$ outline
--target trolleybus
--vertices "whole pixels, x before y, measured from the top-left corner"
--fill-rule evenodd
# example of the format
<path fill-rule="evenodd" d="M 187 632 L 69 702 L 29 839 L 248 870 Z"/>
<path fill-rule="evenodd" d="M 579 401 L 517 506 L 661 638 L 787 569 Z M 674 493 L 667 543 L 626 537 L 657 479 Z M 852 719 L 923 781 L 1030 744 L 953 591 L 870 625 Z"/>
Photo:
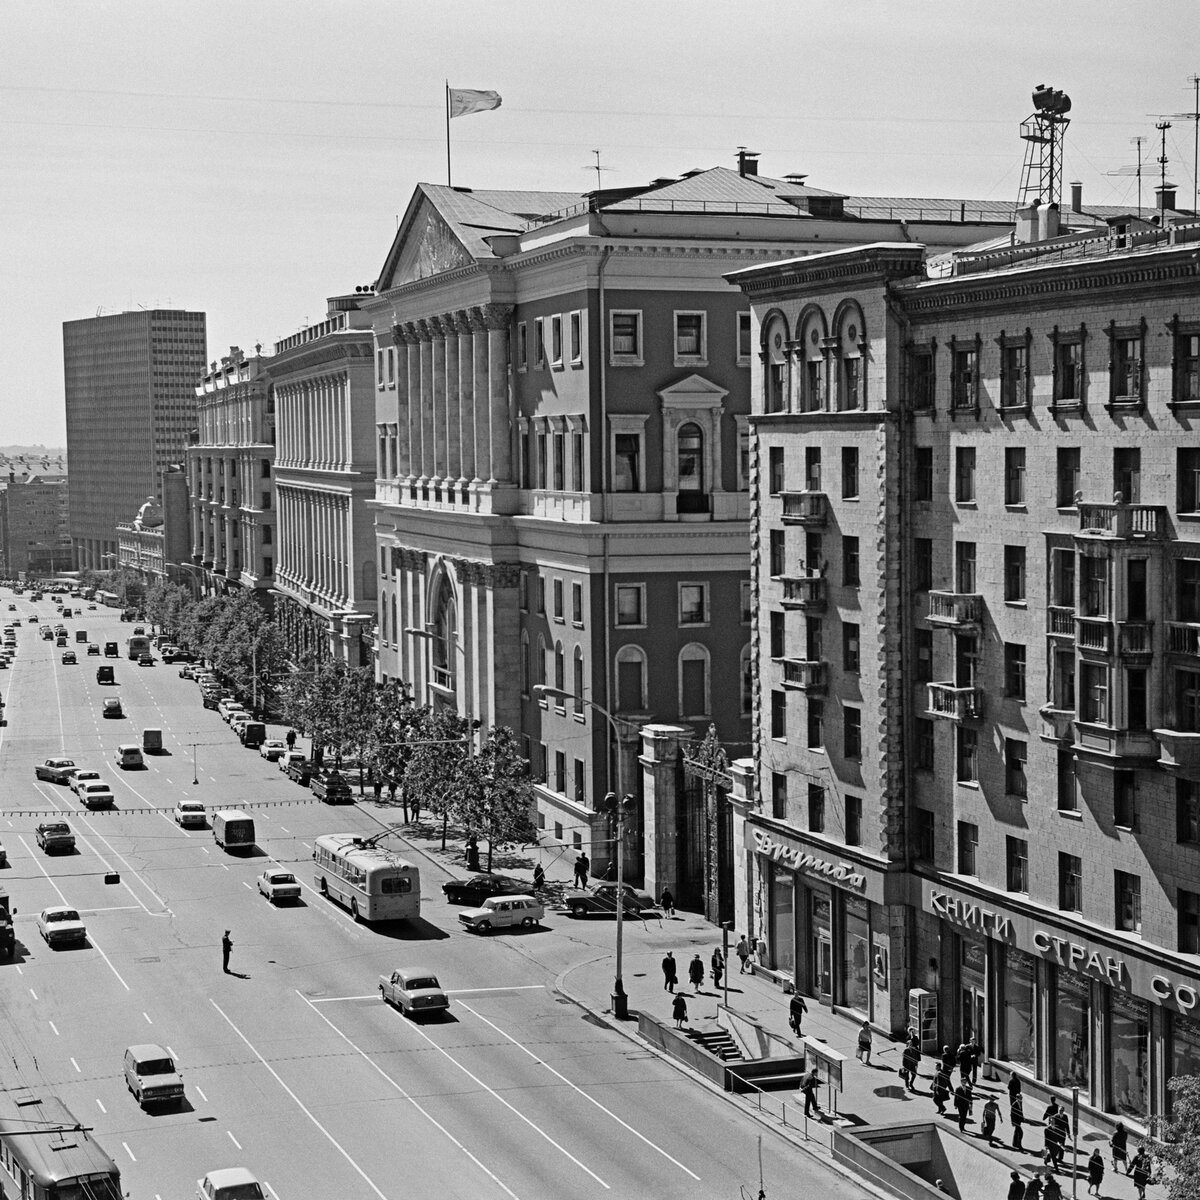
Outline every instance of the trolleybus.
<path fill-rule="evenodd" d="M 369 922 L 416 918 L 420 911 L 420 879 L 418 867 L 376 843 L 379 835 L 369 838 L 346 834 L 320 835 L 314 842 L 315 885 L 321 894 L 347 907 L 356 918 Z"/>
<path fill-rule="evenodd" d="M 30 1200 L 123 1200 L 119 1169 L 60 1099 L 54 1096 L 40 1096 L 22 1089 L 0 1095 L 0 1178 L 3 1194 Z"/>

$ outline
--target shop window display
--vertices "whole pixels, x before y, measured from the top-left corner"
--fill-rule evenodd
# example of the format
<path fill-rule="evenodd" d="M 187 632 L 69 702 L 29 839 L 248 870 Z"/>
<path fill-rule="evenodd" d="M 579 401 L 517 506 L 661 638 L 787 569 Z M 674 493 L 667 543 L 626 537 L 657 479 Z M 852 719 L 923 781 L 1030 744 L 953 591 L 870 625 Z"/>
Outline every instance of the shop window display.
<path fill-rule="evenodd" d="M 1149 1009 L 1147 1004 L 1134 998 L 1113 992 L 1111 1004 L 1112 1103 L 1116 1111 L 1142 1121 L 1148 1113 Z"/>
<path fill-rule="evenodd" d="M 792 974 L 796 966 L 795 945 L 795 878 L 792 873 L 781 870 L 773 870 L 771 881 L 771 924 L 773 963 L 774 969 Z"/>
<path fill-rule="evenodd" d="M 1031 1070 L 1035 1068 L 1036 963 L 1032 956 L 1010 948 L 1007 952 L 1006 970 L 1003 977 L 1004 995 L 1004 1037 L 1005 1055 L 1008 1061 Z"/>
<path fill-rule="evenodd" d="M 826 894 L 811 892 L 810 897 L 810 922 L 812 934 L 812 954 L 813 988 L 818 995 L 825 997 L 832 995 L 832 948 L 830 914 L 830 897 Z"/>
<path fill-rule="evenodd" d="M 1091 1024 L 1090 985 L 1088 980 L 1061 970 L 1058 975 L 1054 1048 L 1055 1055 L 1053 1083 L 1064 1088 L 1077 1086 L 1087 1095 L 1090 1079 L 1090 1032 Z"/>
<path fill-rule="evenodd" d="M 1177 1014 L 1171 1014 L 1171 1077 L 1200 1074 L 1200 1021 Z M 1172 1097 L 1168 1090 L 1167 1098 L 1168 1112 Z"/>
<path fill-rule="evenodd" d="M 870 947 L 867 903 L 865 899 L 847 896 L 844 901 L 845 921 L 843 942 L 842 985 L 842 1004 L 865 1014 L 869 1014 L 870 1004 L 869 954 Z"/>

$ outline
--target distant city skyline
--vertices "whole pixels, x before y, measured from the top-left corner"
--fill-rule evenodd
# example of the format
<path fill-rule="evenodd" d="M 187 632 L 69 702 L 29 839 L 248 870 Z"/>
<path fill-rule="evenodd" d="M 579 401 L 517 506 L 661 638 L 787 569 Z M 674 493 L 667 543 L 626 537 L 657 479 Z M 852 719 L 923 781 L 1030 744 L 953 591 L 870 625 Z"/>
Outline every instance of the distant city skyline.
<path fill-rule="evenodd" d="M 1063 179 L 1081 179 L 1089 203 L 1136 203 L 1134 137 L 1143 136 L 1144 201 L 1158 179 L 1156 119 L 1192 109 L 1197 8 L 1180 0 L 1158 5 L 1154 24 L 1123 21 L 1115 3 L 973 5 L 947 0 L 813 14 L 804 6 L 739 8 L 698 0 L 681 23 L 675 8 L 611 0 L 573 11 L 569 24 L 549 2 L 462 0 L 452 24 L 438 14 L 377 3 L 347 11 L 329 0 L 239 6 L 223 0 L 169 9 L 148 0 L 118 0 L 101 8 L 19 5 L 5 11 L 12 44 L 29 48 L 6 72 L 0 149 L 10 169 L 0 211 L 8 237 L 2 283 L 9 334 L 0 352 L 6 383 L 0 426 L 14 441 L 64 442 L 61 324 L 103 313 L 172 306 L 209 313 L 208 359 L 261 341 L 265 349 L 323 315 L 323 298 L 373 282 L 414 184 L 446 181 L 443 84 L 498 91 L 502 107 L 453 121 L 453 182 L 465 187 L 576 190 L 639 184 L 696 167 L 733 164 L 738 144 L 760 152 L 766 175 L 806 172 L 810 185 L 857 194 L 1015 200 L 1024 151 L 1018 132 L 1040 82 L 1068 91 L 1074 101 Z M 1181 117 L 1167 133 L 1168 170 L 1185 208 L 1193 197 L 1193 122 Z"/>

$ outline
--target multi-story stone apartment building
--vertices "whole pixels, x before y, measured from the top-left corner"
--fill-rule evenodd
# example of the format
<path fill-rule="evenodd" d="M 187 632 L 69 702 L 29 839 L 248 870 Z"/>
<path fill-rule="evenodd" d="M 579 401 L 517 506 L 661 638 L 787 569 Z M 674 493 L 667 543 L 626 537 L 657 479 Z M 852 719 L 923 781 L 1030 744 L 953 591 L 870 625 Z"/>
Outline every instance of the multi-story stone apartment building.
<path fill-rule="evenodd" d="M 983 212 L 946 201 L 895 210 L 806 186 L 801 176 L 778 181 L 757 175 L 753 156 L 742 154 L 738 171 L 718 168 L 637 188 L 592 194 L 501 192 L 419 185 L 367 306 L 376 336 L 378 452 L 379 673 L 412 681 L 421 699 L 435 699 L 486 725 L 505 724 L 519 731 L 535 773 L 538 817 L 548 839 L 588 849 L 599 874 L 612 867 L 612 844 L 595 804 L 607 791 L 640 793 L 638 728 L 648 721 L 671 722 L 701 734 L 713 723 L 731 755 L 745 752 L 750 742 L 749 458 L 749 379 L 755 356 L 747 304 L 721 274 L 739 265 L 903 234 L 907 217 L 943 248 L 979 238 L 981 223 L 1008 221 L 1003 205 Z M 684 904 L 699 906 L 710 878 L 701 861 L 704 813 L 688 803 L 669 821 L 645 812 L 631 836 L 628 867 L 656 888 L 668 883 Z M 720 861 L 732 862 L 728 811 L 721 811 Z M 539 683 L 569 693 L 566 698 L 538 694 Z M 717 885 L 728 900 L 732 877 L 724 870 Z"/>
<path fill-rule="evenodd" d="M 163 472 L 159 492 L 163 501 L 149 495 L 132 519 L 117 525 L 118 547 L 116 566 L 141 573 L 148 582 L 170 581 L 198 591 L 200 569 L 191 563 L 191 547 L 192 515 L 189 502 L 188 477 L 184 466 L 178 463 Z"/>
<path fill-rule="evenodd" d="M 168 467 L 183 460 L 196 413 L 195 381 L 204 374 L 207 358 L 205 313 L 153 308 L 63 323 L 68 470 L 71 478 L 71 531 L 78 567 L 101 570 L 113 567 L 118 551 L 116 525 L 128 521 L 149 494 L 157 495 L 161 476 Z"/>
<path fill-rule="evenodd" d="M 275 417 L 266 364 L 258 349 L 250 356 L 235 346 L 194 385 L 197 426 L 195 439 L 187 454 L 192 523 L 191 558 L 205 592 L 250 591 L 268 605 L 274 580 L 276 547 L 275 518 L 271 472 L 275 451 Z"/>
<path fill-rule="evenodd" d="M 65 459 L 60 456 L 21 455 L 10 458 L 0 455 L 0 572 L 10 576 L 51 573 L 70 569 L 74 562 L 69 525 L 69 487 Z"/>
<path fill-rule="evenodd" d="M 757 797 L 743 801 L 747 912 L 738 914 L 766 943 L 775 967 L 804 993 L 898 1031 L 909 1021 L 911 988 L 929 1016 L 922 1032 L 931 1047 L 977 1034 L 990 1057 L 1041 1089 L 1078 1090 L 1085 1104 L 1140 1124 L 1168 1107 L 1167 1078 L 1200 1071 L 1200 271 L 1200 225 L 1113 220 L 1112 227 L 1056 236 L 1054 214 L 1024 211 L 1011 243 L 952 258 L 937 278 L 914 244 L 880 244 L 756 268 L 734 276 L 753 302 L 759 367 L 754 396 L 754 579 Z"/>
<path fill-rule="evenodd" d="M 326 319 L 276 343 L 270 369 L 278 433 L 274 478 L 278 507 L 279 548 L 275 574 L 276 614 L 291 652 L 297 657 L 336 658 L 353 666 L 374 664 L 373 643 L 378 576 L 374 536 L 374 516 L 369 507 L 375 488 L 374 341 L 361 292 L 329 299 Z"/>

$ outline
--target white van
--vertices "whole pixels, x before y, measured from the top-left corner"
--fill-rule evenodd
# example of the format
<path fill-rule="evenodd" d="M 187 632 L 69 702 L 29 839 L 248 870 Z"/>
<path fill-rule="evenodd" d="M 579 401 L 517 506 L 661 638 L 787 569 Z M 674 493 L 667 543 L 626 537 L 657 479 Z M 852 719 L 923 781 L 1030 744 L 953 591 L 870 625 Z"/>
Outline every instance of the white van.
<path fill-rule="evenodd" d="M 255 844 L 255 828 L 253 819 L 245 812 L 238 810 L 219 810 L 212 816 L 212 827 L 215 843 L 225 849 L 251 849 Z"/>
<path fill-rule="evenodd" d="M 121 769 L 140 768 L 145 765 L 141 747 L 136 744 L 123 744 L 118 746 L 115 752 L 115 760 Z"/>

